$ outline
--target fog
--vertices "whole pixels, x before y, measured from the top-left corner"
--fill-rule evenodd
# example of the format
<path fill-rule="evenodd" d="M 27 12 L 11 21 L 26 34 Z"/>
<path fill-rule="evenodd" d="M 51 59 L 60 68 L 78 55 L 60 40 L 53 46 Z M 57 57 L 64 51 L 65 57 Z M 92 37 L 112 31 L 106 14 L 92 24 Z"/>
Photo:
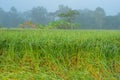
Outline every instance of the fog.
<path fill-rule="evenodd" d="M 0 28 L 4 28 L 2 27 L 9 28 L 26 28 L 31 27 L 44 29 L 48 28 L 49 29 L 120 29 L 120 10 L 119 5 L 120 1 L 118 0 L 78 0 L 38 0 L 0 0 Z"/>
<path fill-rule="evenodd" d="M 98 7 L 100 7 L 104 9 L 107 15 L 116 15 L 119 11 L 120 13 L 120 8 L 119 6 L 120 0 L 0 0 L 0 8 L 1 8 L 7 11 L 13 6 L 19 11 L 23 11 L 21 12 L 32 9 L 33 7 L 42 6 L 46 8 L 49 12 L 53 12 L 57 10 L 58 9 L 58 5 L 61 5 L 62 4 L 74 9 L 87 9 L 85 8 L 89 9 L 94 10 Z"/>

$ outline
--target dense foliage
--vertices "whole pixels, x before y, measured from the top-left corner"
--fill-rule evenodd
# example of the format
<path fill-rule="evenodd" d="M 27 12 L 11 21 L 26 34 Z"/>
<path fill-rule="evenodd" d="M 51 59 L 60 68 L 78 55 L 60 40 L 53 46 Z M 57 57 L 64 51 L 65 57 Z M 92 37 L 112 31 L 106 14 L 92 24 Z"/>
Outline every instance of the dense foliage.
<path fill-rule="evenodd" d="M 8 11 L 4 11 L 1 7 L 0 10 L 0 24 L 1 26 L 6 28 L 15 27 L 15 28 L 19 26 L 20 24 L 24 24 L 26 21 L 30 21 L 36 25 L 40 24 L 44 26 L 48 25 L 48 24 L 57 20 L 62 20 L 60 19 L 64 20 L 63 19 L 68 21 L 73 24 L 74 23 L 80 24 L 79 29 L 120 29 L 120 13 L 117 14 L 113 16 L 107 15 L 106 14 L 104 10 L 104 9 L 99 7 L 94 10 L 85 9 L 83 10 L 74 10 L 66 6 L 62 5 L 60 5 L 58 10 L 57 10 L 54 12 L 49 12 L 43 7 L 35 7 L 30 10 L 23 12 L 18 12 L 16 8 L 14 7 L 13 7 Z"/>
<path fill-rule="evenodd" d="M 24 30 L 20 29 L 18 30 L 10 29 L 12 30 L 1 29 L 0 32 L 0 79 L 3 80 L 44 80 L 48 79 L 53 80 L 101 80 L 119 80 L 120 78 L 120 35 L 119 37 L 120 33 L 119 31 L 87 31 L 77 30 L 79 31 L 73 30 L 28 30 L 24 29 Z"/>
<path fill-rule="evenodd" d="M 80 25 L 76 23 L 71 23 L 67 21 L 63 20 L 56 20 L 58 21 L 51 22 L 47 25 L 49 26 L 46 26 L 46 28 L 51 29 L 79 29 L 79 27 Z"/>

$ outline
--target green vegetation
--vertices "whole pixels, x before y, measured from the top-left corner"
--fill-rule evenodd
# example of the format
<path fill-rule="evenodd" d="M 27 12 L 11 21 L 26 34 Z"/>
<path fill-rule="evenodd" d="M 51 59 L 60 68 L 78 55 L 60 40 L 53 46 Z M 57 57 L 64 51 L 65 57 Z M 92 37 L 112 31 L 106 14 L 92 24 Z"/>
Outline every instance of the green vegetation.
<path fill-rule="evenodd" d="M 85 30 L 87 31 L 81 30 L 22 30 L 24 29 L 15 30 L 11 29 L 11 30 L 4 29 L 0 29 L 0 80 L 120 80 L 120 32 L 118 31 L 105 31 Z"/>
<path fill-rule="evenodd" d="M 78 16 L 79 14 L 80 13 L 76 10 L 67 9 L 69 10 L 66 12 L 62 12 L 58 14 L 59 17 L 64 20 L 68 22 L 72 23 L 72 22 L 77 14 Z"/>
<path fill-rule="evenodd" d="M 97 7 L 95 10 L 85 9 L 78 9 L 80 10 L 73 9 L 67 6 L 63 5 L 59 5 L 57 10 L 53 12 L 49 12 L 45 7 L 41 6 L 37 6 L 28 10 L 27 10 L 23 12 L 19 12 L 15 7 L 11 7 L 10 10 L 7 11 L 3 9 L 0 6 L 0 26 L 2 26 L 4 28 L 20 28 L 18 27 L 27 28 L 35 28 L 37 27 L 41 29 L 45 28 L 51 23 L 55 22 L 54 23 L 58 21 L 63 20 L 68 23 L 71 23 L 69 25 L 72 26 L 71 24 L 79 24 L 81 25 L 77 25 L 77 29 L 113 29 L 117 30 L 120 29 L 120 12 L 115 15 L 106 15 L 106 11 L 102 8 L 101 7 Z M 50 26 L 46 28 L 51 29 L 51 28 L 53 29 L 54 28 Z M 64 29 L 64 27 L 61 28 Z M 70 28 L 73 29 L 73 27 Z M 57 27 L 59 27 L 58 25 Z"/>
<path fill-rule="evenodd" d="M 79 25 L 80 26 L 78 23 L 71 23 L 67 21 L 63 20 L 56 20 L 58 21 L 51 22 L 44 28 L 51 29 L 79 29 Z M 43 29 L 43 28 L 42 27 L 42 29 Z"/>

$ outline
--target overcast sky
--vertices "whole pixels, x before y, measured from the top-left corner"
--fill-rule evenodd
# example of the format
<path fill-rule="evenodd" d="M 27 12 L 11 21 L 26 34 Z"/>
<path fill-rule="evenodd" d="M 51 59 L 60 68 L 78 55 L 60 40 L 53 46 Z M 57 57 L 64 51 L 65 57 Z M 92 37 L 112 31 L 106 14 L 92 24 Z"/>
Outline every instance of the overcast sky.
<path fill-rule="evenodd" d="M 88 9 L 95 10 L 96 7 L 99 7 L 104 8 L 104 9 L 108 15 L 116 15 L 119 11 L 120 13 L 120 0 L 0 0 L 0 7 L 7 11 L 13 6 L 17 8 L 18 11 L 23 11 L 32 9 L 32 7 L 42 6 L 45 7 L 49 12 L 53 11 L 52 12 L 58 9 L 58 5 L 62 5 L 61 4 L 69 6 L 70 8 L 77 9 L 86 9 L 86 8 Z"/>

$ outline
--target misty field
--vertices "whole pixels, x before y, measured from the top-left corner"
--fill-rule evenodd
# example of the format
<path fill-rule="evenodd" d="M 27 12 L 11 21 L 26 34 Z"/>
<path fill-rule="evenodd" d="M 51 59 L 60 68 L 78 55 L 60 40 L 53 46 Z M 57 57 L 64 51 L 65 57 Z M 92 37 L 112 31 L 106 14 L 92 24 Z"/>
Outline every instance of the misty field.
<path fill-rule="evenodd" d="M 108 30 L 21 30 L 17 30 L 12 29 L 10 30 L 4 29 L 0 29 L 0 80 L 120 80 L 120 31 Z"/>

